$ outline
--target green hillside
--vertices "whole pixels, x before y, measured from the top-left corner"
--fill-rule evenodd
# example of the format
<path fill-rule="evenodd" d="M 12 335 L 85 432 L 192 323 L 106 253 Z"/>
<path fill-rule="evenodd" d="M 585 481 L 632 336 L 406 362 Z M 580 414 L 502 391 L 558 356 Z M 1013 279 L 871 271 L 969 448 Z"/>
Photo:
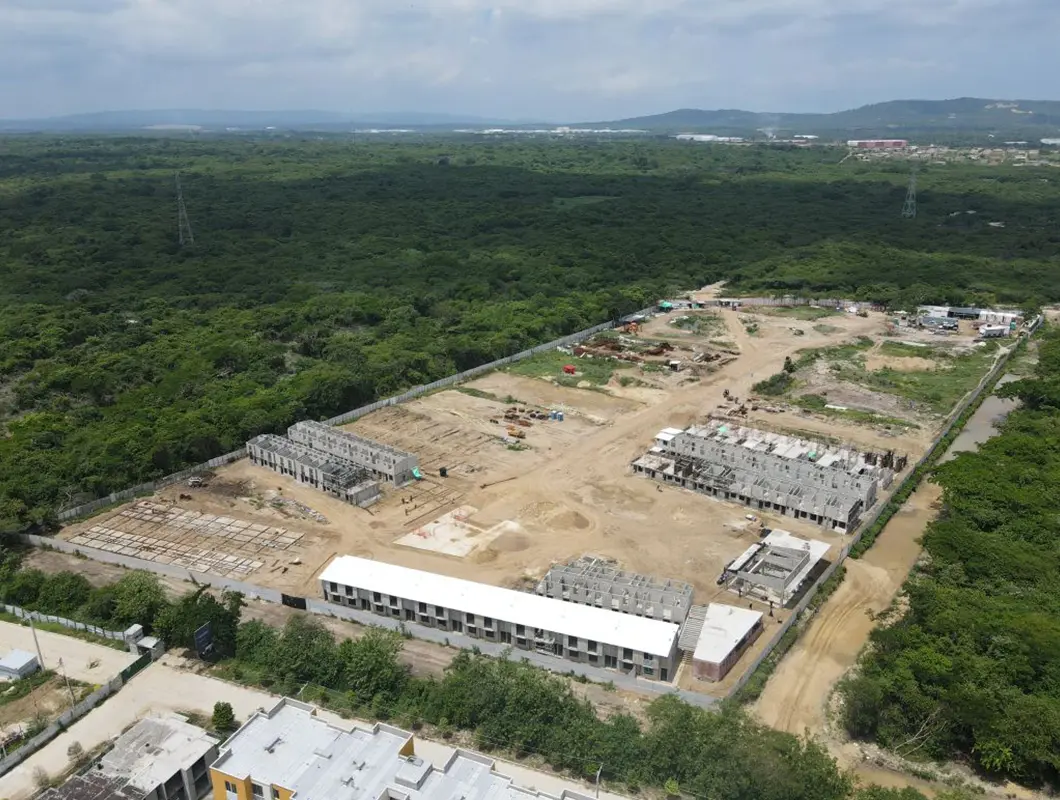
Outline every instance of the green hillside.
<path fill-rule="evenodd" d="M 767 130 L 781 136 L 799 133 L 837 136 L 881 136 L 977 133 L 1034 138 L 1060 134 L 1060 101 L 1008 101 L 977 98 L 961 98 L 950 100 L 896 100 L 828 114 L 760 113 L 738 110 L 712 110 L 682 109 L 657 115 L 638 117 L 590 125 L 648 129 L 662 132 L 699 131 L 738 135 L 748 135 Z"/>

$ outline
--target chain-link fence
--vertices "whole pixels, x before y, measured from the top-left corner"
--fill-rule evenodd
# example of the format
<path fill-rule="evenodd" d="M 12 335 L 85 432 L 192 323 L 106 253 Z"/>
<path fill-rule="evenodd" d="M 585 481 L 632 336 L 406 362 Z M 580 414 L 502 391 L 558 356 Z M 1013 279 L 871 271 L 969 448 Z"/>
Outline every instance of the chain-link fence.
<path fill-rule="evenodd" d="M 341 414 L 324 421 L 330 425 L 341 425 L 349 423 L 377 410 L 409 401 L 430 392 L 457 384 L 503 366 L 561 347 L 570 347 L 598 333 L 615 327 L 616 322 L 609 321 L 578 332 L 439 380 L 428 384 L 415 387 L 399 395 L 393 396 Z M 149 496 L 159 489 L 182 481 L 208 470 L 226 465 L 246 457 L 245 448 L 241 448 L 197 465 L 166 476 L 155 481 L 145 483 L 60 511 L 57 515 L 58 522 L 66 522 L 142 496 Z M 653 309 L 640 310 L 637 314 L 649 314 Z M 622 319 L 627 320 L 634 315 L 628 315 Z"/>
<path fill-rule="evenodd" d="M 30 619 L 37 622 L 43 622 L 55 624 L 75 630 L 88 632 L 101 637 L 118 641 L 124 641 L 124 634 L 120 632 L 110 631 L 100 627 L 71 620 L 61 617 L 24 609 L 18 606 L 3 604 L 4 611 L 20 619 Z"/>
<path fill-rule="evenodd" d="M 757 670 L 770 655 L 790 628 L 796 624 L 823 585 L 830 579 L 862 539 L 866 532 L 874 527 L 886 512 L 888 518 L 897 510 L 891 498 L 877 504 L 864 519 L 833 563 L 828 566 L 776 631 L 767 645 L 730 690 L 728 696 L 732 697 L 741 691 Z M 992 387 L 1007 366 L 1009 360 L 1018 348 L 1014 346 L 1000 358 L 972 392 L 951 414 L 947 423 L 927 451 L 891 493 L 890 498 L 898 497 L 922 479 L 921 471 L 925 464 L 932 463 L 950 443 L 948 437 L 968 409 L 977 402 L 988 387 Z M 1033 334 L 1042 322 L 1039 316 L 1028 327 L 1028 335 Z"/>

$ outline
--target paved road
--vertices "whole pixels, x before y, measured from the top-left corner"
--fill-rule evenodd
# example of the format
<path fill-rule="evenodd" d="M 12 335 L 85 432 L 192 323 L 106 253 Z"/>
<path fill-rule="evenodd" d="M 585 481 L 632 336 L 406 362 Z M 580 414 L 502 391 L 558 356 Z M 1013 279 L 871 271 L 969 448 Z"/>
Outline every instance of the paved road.
<path fill-rule="evenodd" d="M 44 663 L 43 668 L 59 671 L 58 663 L 61 658 L 67 675 L 71 678 L 98 685 L 104 684 L 138 658 L 134 654 L 117 650 L 71 637 L 37 629 L 36 633 Z M 29 627 L 0 621 L 0 654 L 15 648 L 36 654 L 32 632 Z"/>
<path fill-rule="evenodd" d="M 194 711 L 211 714 L 214 703 L 222 700 L 231 703 L 238 720 L 243 721 L 257 709 L 271 707 L 280 698 L 262 691 L 249 689 L 210 677 L 196 674 L 173 667 L 179 660 L 167 655 L 135 676 L 115 695 L 87 715 L 9 774 L 0 778 L 0 796 L 9 800 L 27 800 L 35 793 L 33 774 L 38 766 L 54 777 L 68 767 L 67 748 L 76 740 L 86 751 L 115 737 L 136 721 L 152 713 L 171 711 Z M 586 792 L 586 788 L 573 782 L 507 762 L 497 761 L 497 770 L 513 779 L 519 785 L 557 794 L 564 789 Z M 441 768 L 453 749 L 441 743 L 427 741 L 417 737 L 416 752 Z M 322 709 L 319 717 L 347 729 L 356 726 L 371 727 L 371 723 L 349 721 Z M 601 800 L 623 800 L 620 796 L 601 791 Z"/>

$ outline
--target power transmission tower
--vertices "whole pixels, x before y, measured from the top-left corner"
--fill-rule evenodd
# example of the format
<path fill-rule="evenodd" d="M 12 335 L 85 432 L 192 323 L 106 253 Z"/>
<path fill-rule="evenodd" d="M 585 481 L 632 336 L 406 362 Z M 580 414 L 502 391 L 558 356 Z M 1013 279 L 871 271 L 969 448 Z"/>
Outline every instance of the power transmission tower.
<path fill-rule="evenodd" d="M 184 200 L 180 181 L 179 172 L 177 172 L 175 178 L 177 194 L 178 214 L 178 235 L 179 243 L 182 247 L 187 244 L 194 244 L 194 239 Z"/>
<path fill-rule="evenodd" d="M 902 218 L 911 219 L 917 217 L 917 205 L 916 186 L 917 172 L 915 166 L 911 173 L 906 198 L 902 210 Z"/>

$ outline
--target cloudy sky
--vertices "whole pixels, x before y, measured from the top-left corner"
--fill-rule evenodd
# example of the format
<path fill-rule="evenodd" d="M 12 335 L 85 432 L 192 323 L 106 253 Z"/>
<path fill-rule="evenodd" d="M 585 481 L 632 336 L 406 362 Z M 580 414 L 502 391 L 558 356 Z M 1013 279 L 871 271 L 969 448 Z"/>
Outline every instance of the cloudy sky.
<path fill-rule="evenodd" d="M 833 111 L 888 99 L 981 96 L 1010 99 L 1060 99 L 1060 0 L 0 0 L 0 118 L 27 118 L 99 110 L 159 108 L 316 109 L 356 112 L 419 110 L 554 121 L 586 121 L 660 112 L 680 107 L 741 108 L 759 111 Z"/>

